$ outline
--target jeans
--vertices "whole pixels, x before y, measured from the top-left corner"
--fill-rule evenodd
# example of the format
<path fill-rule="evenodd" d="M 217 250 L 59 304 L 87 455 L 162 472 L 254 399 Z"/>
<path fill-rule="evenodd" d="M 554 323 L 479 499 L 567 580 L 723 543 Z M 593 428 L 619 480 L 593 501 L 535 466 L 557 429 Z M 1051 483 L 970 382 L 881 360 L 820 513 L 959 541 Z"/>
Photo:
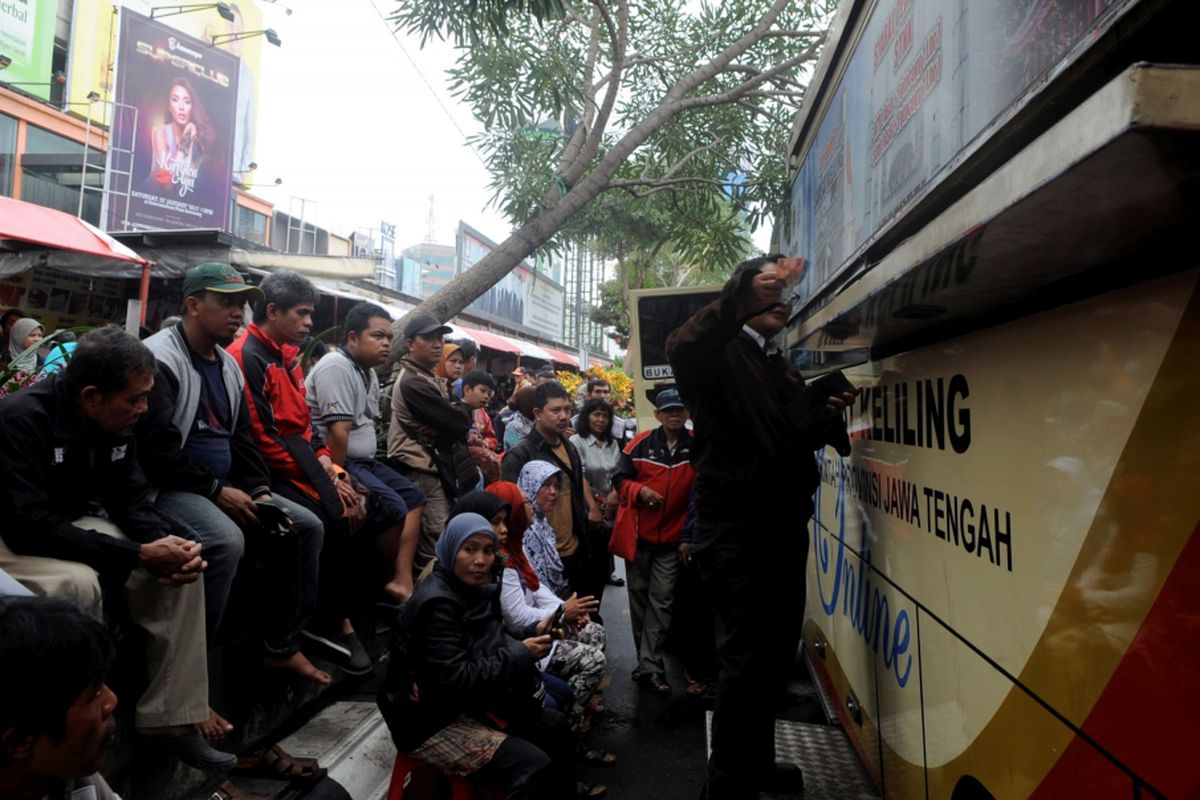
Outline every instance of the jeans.
<path fill-rule="evenodd" d="M 757 798 L 756 783 L 774 766 L 774 716 L 786 690 L 787 675 L 796 658 L 802 631 L 808 545 L 807 519 L 787 522 L 730 523 L 704 532 L 710 544 L 694 556 L 706 592 L 712 601 L 715 618 L 716 642 L 720 670 L 712 730 L 712 749 L 707 772 L 706 795 L 707 800 L 750 800 Z"/>
<path fill-rule="evenodd" d="M 544 708 L 540 725 L 512 725 L 506 732 L 508 736 L 487 764 L 473 775 L 483 784 L 500 790 L 507 800 L 560 800 L 574 796 L 574 741 L 568 724 L 562 714 Z"/>
<path fill-rule="evenodd" d="M 426 505 L 426 496 L 415 484 L 387 465 L 374 459 L 357 459 L 349 459 L 346 468 L 350 475 L 362 483 L 373 493 L 370 511 L 365 522 L 369 533 L 374 535 L 402 522 L 410 510 Z"/>
<path fill-rule="evenodd" d="M 257 532 L 253 533 L 255 547 L 261 550 L 264 563 L 263 585 L 256 595 L 261 600 L 259 609 L 265 649 L 269 655 L 285 657 L 299 650 L 301 632 L 315 611 L 317 586 L 319 578 L 319 557 L 324 536 L 322 523 L 312 512 L 289 499 L 275 495 L 294 521 L 289 535 L 279 537 Z M 207 627 L 211 639 L 218 629 L 225 610 L 233 579 L 245 548 L 244 534 L 238 525 L 212 502 L 197 494 L 170 491 L 160 494 L 157 504 L 160 510 L 193 531 L 203 546 L 202 556 L 209 562 L 205 577 Z"/>
<path fill-rule="evenodd" d="M 202 556 L 208 565 L 204 573 L 206 622 L 208 640 L 215 641 L 228 601 L 232 585 L 245 550 L 244 536 L 238 525 L 212 502 L 199 494 L 177 491 L 163 491 L 158 497 L 156 507 L 181 526 L 190 530 L 202 545 Z"/>

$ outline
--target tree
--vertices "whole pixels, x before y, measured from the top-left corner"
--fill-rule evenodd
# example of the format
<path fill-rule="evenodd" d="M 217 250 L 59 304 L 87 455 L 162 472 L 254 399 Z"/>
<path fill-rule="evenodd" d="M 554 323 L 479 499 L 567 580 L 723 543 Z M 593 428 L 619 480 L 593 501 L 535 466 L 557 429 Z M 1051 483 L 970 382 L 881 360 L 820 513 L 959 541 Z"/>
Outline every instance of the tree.
<path fill-rule="evenodd" d="M 665 235 L 685 221 L 699 221 L 700 239 L 667 236 L 679 256 L 721 262 L 739 251 L 741 238 L 730 231 L 762 225 L 782 206 L 786 193 L 784 152 L 793 114 L 802 102 L 806 69 L 816 58 L 833 0 L 705 0 L 697 8 L 680 0 L 647 0 L 633 7 L 625 0 L 406 0 L 391 19 L 408 32 L 448 39 L 460 52 L 459 64 L 450 72 L 452 90 L 471 107 L 486 129 L 472 143 L 486 155 L 497 203 L 516 226 L 510 236 L 480 262 L 422 303 L 419 309 L 445 320 L 461 311 L 528 256 L 557 236 L 579 240 L 596 234 L 617 216 Z"/>

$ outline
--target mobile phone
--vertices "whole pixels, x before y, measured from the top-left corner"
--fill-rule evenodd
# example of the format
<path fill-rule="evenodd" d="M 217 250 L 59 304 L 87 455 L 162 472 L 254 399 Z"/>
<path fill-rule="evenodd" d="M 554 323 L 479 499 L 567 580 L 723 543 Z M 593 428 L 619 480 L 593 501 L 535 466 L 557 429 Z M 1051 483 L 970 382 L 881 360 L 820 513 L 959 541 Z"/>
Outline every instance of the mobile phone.
<path fill-rule="evenodd" d="M 264 530 L 269 533 L 280 535 L 285 535 L 290 532 L 293 522 L 284 507 L 271 497 L 262 497 L 255 500 L 255 514 Z"/>
<path fill-rule="evenodd" d="M 565 604 L 559 606 L 551 622 L 549 633 L 552 639 L 561 639 L 565 637 Z"/>

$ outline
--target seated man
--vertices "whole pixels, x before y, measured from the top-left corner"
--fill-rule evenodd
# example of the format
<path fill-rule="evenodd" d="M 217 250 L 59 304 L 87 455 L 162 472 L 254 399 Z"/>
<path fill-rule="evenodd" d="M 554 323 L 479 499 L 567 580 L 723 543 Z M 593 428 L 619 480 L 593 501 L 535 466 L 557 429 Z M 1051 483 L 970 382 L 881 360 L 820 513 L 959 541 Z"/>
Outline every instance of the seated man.
<path fill-rule="evenodd" d="M 374 532 L 382 530 L 378 540 L 388 565 L 385 592 L 393 601 L 406 602 L 413 593 L 413 566 L 425 497 L 413 483 L 376 458 L 377 442 L 376 421 L 380 416 L 380 384 L 375 369 L 385 364 L 389 355 L 392 336 L 390 317 L 384 309 L 368 302 L 360 302 L 351 307 L 342 326 L 343 345 L 319 361 L 306 378 L 307 401 L 314 426 L 325 441 L 334 463 L 341 465 L 372 492 L 372 507 L 365 524 Z"/>
<path fill-rule="evenodd" d="M 0 402 L 0 514 L 3 520 L 0 567 L 36 594 L 61 597 L 100 617 L 102 600 L 117 603 L 124 587 L 130 618 L 147 633 L 146 661 L 149 685 L 136 704 L 135 727 L 158 745 L 193 766 L 210 770 L 231 769 L 237 759 L 206 744 L 193 726 L 209 721 L 207 664 L 201 544 L 173 535 L 171 523 L 157 512 L 149 499 L 150 489 L 137 463 L 136 442 L 130 430 L 145 411 L 155 372 L 155 358 L 145 346 L 116 327 L 105 327 L 83 335 L 66 369 Z"/>
<path fill-rule="evenodd" d="M 254 319 L 244 335 L 227 349 L 240 366 L 245 379 L 244 389 L 253 437 L 270 472 L 273 492 L 305 507 L 321 520 L 325 534 L 321 555 L 318 612 L 303 634 L 349 674 L 362 675 L 372 670 L 370 658 L 353 629 L 348 616 L 356 610 L 360 582 L 350 555 L 350 523 L 361 523 L 364 509 L 349 481 L 342 479 L 323 440 L 313 435 L 298 347 L 309 335 L 318 294 L 309 280 L 298 273 L 280 270 L 272 273 L 259 285 L 264 297 L 254 303 Z"/>
<path fill-rule="evenodd" d="M 450 508 L 461 487 L 447 485 L 443 469 L 450 470 L 452 465 L 439 463 L 439 452 L 451 452 L 455 445 L 461 443 L 464 454 L 471 416 L 465 405 L 451 398 L 446 380 L 435 375 L 434 370 L 441 359 L 444 335 L 452 330 L 428 314 L 417 314 L 406 324 L 404 332 L 407 355 L 399 361 L 400 370 L 393 386 L 391 420 L 388 435 L 388 457 L 428 498 L 422 515 L 421 531 L 414 566 L 419 573 L 434 559 L 434 546 L 446 525 Z"/>
<path fill-rule="evenodd" d="M 106 685 L 106 678 L 116 656 L 104 626 L 67 602 L 43 598 L 0 598 L 0 797 L 18 799 L 85 797 L 95 800 L 117 800 L 98 771 L 103 765 L 115 733 L 116 694 Z"/>
<path fill-rule="evenodd" d="M 330 675 L 315 668 L 299 650 L 301 633 L 315 611 L 323 528 L 319 519 L 299 504 L 270 494 L 270 477 L 252 437 L 247 406 L 243 399 L 244 379 L 236 360 L 225 351 L 242 323 L 244 302 L 262 295 L 228 264 L 208 263 L 188 270 L 184 283 L 184 317 L 176 326 L 160 331 L 144 342 L 157 358 L 159 369 L 146 412 L 135 427 L 140 466 L 159 491 L 156 507 L 195 532 L 201 540 L 208 565 L 204 578 L 209 641 L 214 641 L 244 547 L 243 529 L 257 535 L 267 563 L 264 586 L 257 596 L 263 600 L 264 664 L 293 672 L 317 683 L 330 684 Z M 292 523 L 265 529 L 256 502 L 276 502 Z M 201 730 L 210 739 L 228 731 L 228 724 L 215 719 Z"/>

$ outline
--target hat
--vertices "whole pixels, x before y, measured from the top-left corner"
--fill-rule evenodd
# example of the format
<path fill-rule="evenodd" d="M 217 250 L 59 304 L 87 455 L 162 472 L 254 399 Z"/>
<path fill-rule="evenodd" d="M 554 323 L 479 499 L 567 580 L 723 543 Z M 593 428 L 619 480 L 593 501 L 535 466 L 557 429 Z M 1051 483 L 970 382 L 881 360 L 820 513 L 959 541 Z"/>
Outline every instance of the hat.
<path fill-rule="evenodd" d="M 263 292 L 258 287 L 248 284 L 240 273 L 228 264 L 216 262 L 206 262 L 189 269 L 185 275 L 183 287 L 184 296 L 188 297 L 207 291 L 228 294 L 244 293 L 252 295 L 254 300 L 264 300 Z"/>
<path fill-rule="evenodd" d="M 419 335 L 425 335 L 435 333 L 445 335 L 452 332 L 452 328 L 441 323 L 432 315 L 427 313 L 421 313 L 413 316 L 405 325 L 404 334 L 405 339 L 411 339 Z"/>
<path fill-rule="evenodd" d="M 685 405 L 681 399 L 679 392 L 675 389 L 671 388 L 662 391 L 658 394 L 655 400 L 656 410 L 663 411 L 676 408 L 685 408 Z"/>

